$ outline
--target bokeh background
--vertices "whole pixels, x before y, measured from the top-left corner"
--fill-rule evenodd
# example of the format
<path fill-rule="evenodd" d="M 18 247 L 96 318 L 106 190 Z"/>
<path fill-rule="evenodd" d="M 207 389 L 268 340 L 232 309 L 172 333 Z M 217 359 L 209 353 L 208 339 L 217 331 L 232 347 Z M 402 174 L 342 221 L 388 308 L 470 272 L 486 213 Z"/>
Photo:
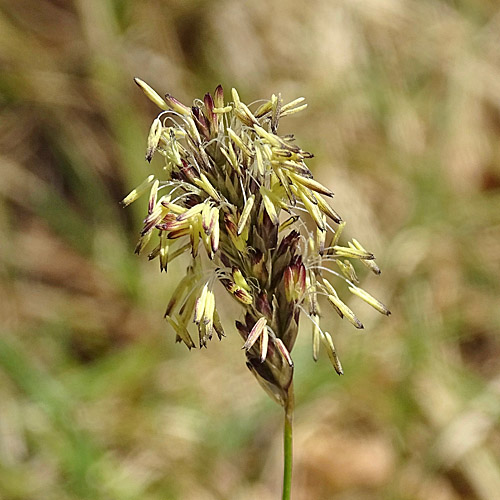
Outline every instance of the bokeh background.
<path fill-rule="evenodd" d="M 363 286 L 388 304 L 394 313 L 388 320 L 359 305 L 355 306 L 367 329 L 361 334 L 334 318 L 330 326 L 346 372 L 337 378 L 325 356 L 313 364 L 307 320 L 293 354 L 296 366 L 296 395 L 294 499 L 495 500 L 500 496 L 500 11 L 496 0 L 252 0 L 144 0 L 0 0 L 0 500 L 161 500 L 276 499 L 281 494 L 281 409 L 268 399 L 246 369 L 239 336 L 230 326 L 223 342 L 213 341 L 207 350 L 190 352 L 177 343 L 161 316 L 174 284 L 182 277 L 182 266 L 160 276 L 156 264 L 132 255 L 146 200 L 122 210 L 117 202 L 150 173 L 144 159 L 147 132 L 157 111 L 133 83 L 134 75 L 188 103 L 221 83 L 228 92 L 234 85 L 246 103 L 281 91 L 285 100 L 306 96 L 308 110 L 282 121 L 280 132 L 295 132 L 300 146 L 316 154 L 309 164 L 315 175 L 335 192 L 334 206 L 348 222 L 348 232 L 375 253 L 384 273 L 379 277 L 366 276 Z M 233 322 L 239 310 L 224 306 L 226 325 Z"/>

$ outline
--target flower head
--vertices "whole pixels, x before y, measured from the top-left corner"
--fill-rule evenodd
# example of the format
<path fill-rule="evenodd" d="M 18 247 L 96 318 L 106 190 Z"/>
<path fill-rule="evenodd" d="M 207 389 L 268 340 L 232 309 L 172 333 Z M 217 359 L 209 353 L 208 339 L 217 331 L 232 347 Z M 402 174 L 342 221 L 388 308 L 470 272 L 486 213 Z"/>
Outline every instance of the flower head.
<path fill-rule="evenodd" d="M 357 328 L 364 327 L 353 311 L 340 299 L 333 282 L 338 279 L 347 283 L 349 291 L 386 315 L 391 314 L 385 306 L 359 287 L 354 262 L 360 262 L 379 274 L 373 255 L 356 240 L 340 246 L 340 237 L 345 224 L 325 199 L 334 196 L 331 191 L 314 179 L 305 161 L 314 156 L 298 147 L 292 135 L 279 136 L 278 129 L 280 119 L 305 109 L 303 97 L 283 105 L 280 93 L 258 106 L 246 106 L 233 88 L 230 102 L 225 102 L 223 88 L 219 86 L 189 107 L 168 94 L 163 98 L 144 82 L 136 78 L 139 88 L 162 110 L 152 124 L 148 138 L 146 158 L 149 162 L 156 153 L 164 157 L 163 171 L 160 176 L 151 175 L 122 201 L 127 205 L 149 190 L 148 211 L 136 250 L 140 254 L 155 234 L 156 246 L 149 252 L 149 259 L 159 259 L 161 271 L 167 272 L 169 263 L 183 253 L 189 252 L 191 257 L 185 277 L 178 285 L 164 314 L 176 334 L 176 339 L 191 348 L 195 346 L 190 330 L 192 323 L 197 330 L 199 347 L 205 346 L 215 333 L 220 340 L 224 332 L 217 310 L 214 285 L 217 280 L 244 309 L 244 319 L 235 324 L 244 341 L 248 367 L 267 391 L 282 405 L 286 404 L 293 373 L 292 349 L 296 340 L 301 312 L 310 318 L 313 332 L 313 355 L 316 360 L 320 344 L 324 346 L 337 373 L 343 374 L 331 335 L 320 327 L 321 314 L 318 297 L 323 295 L 334 310 Z"/>

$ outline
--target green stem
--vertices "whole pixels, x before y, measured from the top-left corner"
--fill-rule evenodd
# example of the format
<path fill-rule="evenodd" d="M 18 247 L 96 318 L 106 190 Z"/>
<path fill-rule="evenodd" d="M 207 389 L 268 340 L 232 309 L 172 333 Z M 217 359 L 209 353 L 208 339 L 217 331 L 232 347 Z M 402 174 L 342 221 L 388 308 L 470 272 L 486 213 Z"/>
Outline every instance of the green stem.
<path fill-rule="evenodd" d="M 287 402 L 285 407 L 284 434 L 284 467 L 282 500 L 291 500 L 291 484 L 293 460 L 293 447 L 292 432 L 293 416 L 294 402 L 293 385 L 290 385 Z"/>

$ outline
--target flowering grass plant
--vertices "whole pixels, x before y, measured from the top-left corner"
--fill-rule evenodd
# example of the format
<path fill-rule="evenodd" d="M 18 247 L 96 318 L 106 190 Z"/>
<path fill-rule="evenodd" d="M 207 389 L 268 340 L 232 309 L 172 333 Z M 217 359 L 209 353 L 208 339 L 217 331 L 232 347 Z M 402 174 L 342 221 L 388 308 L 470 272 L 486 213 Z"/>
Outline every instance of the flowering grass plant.
<path fill-rule="evenodd" d="M 293 362 L 291 354 L 298 332 L 299 320 L 302 313 L 311 321 L 313 356 L 316 361 L 320 347 L 324 347 L 337 373 L 342 374 L 343 370 L 330 333 L 321 327 L 320 295 L 343 318 L 359 329 L 364 325 L 339 296 L 335 284 L 344 281 L 349 291 L 385 315 L 391 314 L 384 305 L 359 286 L 355 266 L 358 261 L 376 274 L 381 273 L 372 255 L 355 238 L 342 245 L 340 239 L 345 223 L 326 201 L 334 193 L 314 179 L 305 161 L 314 156 L 297 145 L 293 135 L 278 135 L 280 119 L 305 109 L 302 97 L 284 105 L 280 94 L 250 106 L 243 103 L 233 88 L 230 102 L 225 101 L 222 87 L 218 85 L 213 95 L 209 93 L 189 107 L 168 94 L 163 98 L 142 80 L 134 79 L 147 97 L 162 110 L 152 123 L 148 138 L 146 158 L 149 162 L 156 153 L 164 157 L 162 175 L 151 175 L 121 202 L 126 206 L 149 191 L 148 211 L 136 250 L 139 255 L 154 238 L 149 260 L 157 259 L 161 271 L 167 272 L 169 263 L 186 252 L 191 255 L 185 278 L 179 283 L 166 309 L 165 316 L 175 333 L 177 342 L 182 342 L 190 349 L 196 346 L 191 330 L 197 331 L 198 345 L 202 347 L 216 335 L 220 340 L 225 334 L 216 306 L 215 284 L 217 280 L 243 308 L 242 320 L 235 323 L 242 338 L 248 367 L 265 390 L 285 411 L 285 458 L 283 498 L 290 498 L 292 460 Z"/>

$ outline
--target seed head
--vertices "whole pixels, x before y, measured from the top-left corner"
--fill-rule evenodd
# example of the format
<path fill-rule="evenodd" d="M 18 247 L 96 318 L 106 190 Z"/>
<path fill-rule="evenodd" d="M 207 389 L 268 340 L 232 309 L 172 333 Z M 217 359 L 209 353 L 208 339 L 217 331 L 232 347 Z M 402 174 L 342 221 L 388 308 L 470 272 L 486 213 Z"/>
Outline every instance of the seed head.
<path fill-rule="evenodd" d="M 236 321 L 236 326 L 242 338 L 249 368 L 269 394 L 280 404 L 286 405 L 293 374 L 292 350 L 297 336 L 300 314 L 304 313 L 311 321 L 313 336 L 313 356 L 316 361 L 322 344 L 338 374 L 343 372 L 331 335 L 321 329 L 319 296 L 325 296 L 329 304 L 337 313 L 358 328 L 364 327 L 352 310 L 340 299 L 332 279 L 347 282 L 349 291 L 385 315 L 391 314 L 383 304 L 359 287 L 354 264 L 359 261 L 376 273 L 381 273 L 372 255 L 355 239 L 343 246 L 339 242 L 345 223 L 324 198 L 333 198 L 333 192 L 314 179 L 305 161 L 314 156 L 296 145 L 293 135 L 279 136 L 278 131 L 280 119 L 306 109 L 301 97 L 284 105 L 280 94 L 274 95 L 259 106 L 243 104 L 237 91 L 232 89 L 230 102 L 225 102 L 223 88 L 219 86 L 189 107 L 168 94 L 163 98 L 144 82 L 136 77 L 135 82 L 162 111 L 153 121 L 147 141 L 146 159 L 150 162 L 155 154 L 164 157 L 163 170 L 159 175 L 151 175 L 122 201 L 125 207 L 149 190 L 148 210 L 135 252 L 141 253 L 157 233 L 157 245 L 149 254 L 150 261 L 158 257 L 161 271 L 167 271 L 169 264 L 181 254 L 190 253 L 190 259 L 185 278 L 179 283 L 167 307 L 165 315 L 178 340 L 190 349 L 195 346 L 189 330 L 196 327 L 200 346 L 206 346 L 216 332 L 219 339 L 225 334 L 218 314 L 214 285 L 218 280 L 243 308 L 244 321 Z M 331 268 L 335 262 L 340 272 Z"/>

